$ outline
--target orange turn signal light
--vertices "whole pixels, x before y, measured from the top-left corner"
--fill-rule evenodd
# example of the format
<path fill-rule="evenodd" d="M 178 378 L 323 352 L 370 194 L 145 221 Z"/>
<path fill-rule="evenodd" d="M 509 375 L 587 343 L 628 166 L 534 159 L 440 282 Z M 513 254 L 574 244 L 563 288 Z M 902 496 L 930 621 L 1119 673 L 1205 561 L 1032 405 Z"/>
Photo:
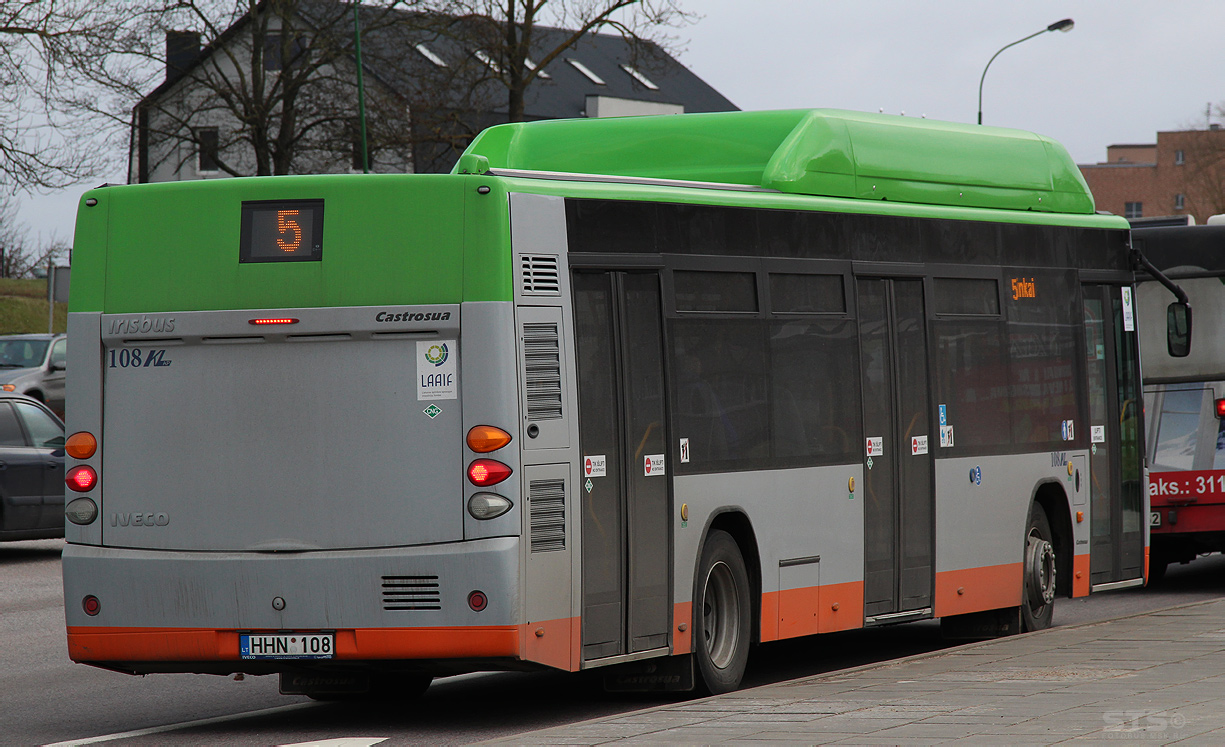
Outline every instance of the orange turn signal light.
<path fill-rule="evenodd" d="M 466 443 L 471 450 L 477 453 L 488 453 L 503 447 L 511 442 L 512 436 L 505 430 L 490 425 L 478 425 L 470 429 L 466 438 Z"/>
<path fill-rule="evenodd" d="M 1 389 L 6 392 L 12 392 L 16 390 L 16 386 L 12 384 L 5 384 L 2 386 L 0 386 L 0 390 Z"/>
<path fill-rule="evenodd" d="M 93 435 L 87 432 L 78 432 L 70 435 L 66 442 L 65 449 L 68 455 L 76 459 L 87 459 L 91 457 L 96 453 L 97 445 L 97 440 Z"/>

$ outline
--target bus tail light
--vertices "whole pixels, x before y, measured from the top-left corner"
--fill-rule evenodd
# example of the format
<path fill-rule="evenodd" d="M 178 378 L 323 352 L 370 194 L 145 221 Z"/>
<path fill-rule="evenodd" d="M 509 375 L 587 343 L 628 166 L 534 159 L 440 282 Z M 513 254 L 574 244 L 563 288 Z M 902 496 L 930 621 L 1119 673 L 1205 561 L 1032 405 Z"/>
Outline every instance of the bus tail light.
<path fill-rule="evenodd" d="M 100 601 L 95 595 L 86 595 L 82 601 L 82 606 L 87 615 L 92 616 L 96 616 L 100 611 Z"/>
<path fill-rule="evenodd" d="M 78 525 L 87 525 L 93 522 L 96 518 L 98 514 L 98 509 L 94 501 L 86 497 L 79 497 L 68 503 L 65 509 L 65 514 L 69 521 Z"/>
<path fill-rule="evenodd" d="M 486 520 L 498 517 L 509 511 L 513 504 L 508 498 L 494 493 L 481 492 L 473 495 L 468 502 L 469 513 L 478 520 Z"/>
<path fill-rule="evenodd" d="M 475 485 L 479 487 L 485 487 L 497 484 L 508 478 L 512 473 L 512 469 L 507 465 L 495 460 L 487 459 L 479 459 L 472 462 L 468 468 L 468 479 Z"/>
<path fill-rule="evenodd" d="M 475 590 L 468 595 L 468 604 L 472 610 L 478 612 L 482 611 L 487 607 L 488 601 L 486 594 L 483 591 Z"/>
<path fill-rule="evenodd" d="M 1217 417 L 1220 418 L 1225 419 L 1225 399 L 1215 399 L 1215 409 Z"/>
<path fill-rule="evenodd" d="M 87 432 L 77 432 L 68 437 L 65 445 L 65 449 L 68 455 L 76 459 L 87 459 L 91 457 L 96 453 L 97 445 L 97 440 L 93 435 Z"/>
<path fill-rule="evenodd" d="M 473 451 L 479 453 L 486 453 L 494 451 L 510 443 L 512 439 L 511 435 L 503 429 L 487 425 L 478 425 L 470 429 L 466 438 L 467 445 Z"/>
<path fill-rule="evenodd" d="M 70 489 L 77 492 L 87 492 L 96 486 L 97 476 L 95 470 L 87 465 L 81 465 L 71 469 L 67 474 L 65 478 L 65 482 Z"/>

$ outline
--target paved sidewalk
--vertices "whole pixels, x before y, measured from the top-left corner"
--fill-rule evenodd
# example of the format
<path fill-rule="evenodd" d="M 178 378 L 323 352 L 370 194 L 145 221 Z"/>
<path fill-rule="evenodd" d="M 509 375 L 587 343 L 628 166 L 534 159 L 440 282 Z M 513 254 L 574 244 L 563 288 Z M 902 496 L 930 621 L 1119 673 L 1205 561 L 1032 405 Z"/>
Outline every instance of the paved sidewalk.
<path fill-rule="evenodd" d="M 630 743 L 635 744 L 702 744 L 767 742 L 813 744 L 993 744 L 1120 743 L 1225 745 L 1225 600 L 1192 604 L 1110 621 L 1055 628 L 1047 631 L 972 644 L 893 661 L 519 735 L 493 743 L 529 745 Z"/>

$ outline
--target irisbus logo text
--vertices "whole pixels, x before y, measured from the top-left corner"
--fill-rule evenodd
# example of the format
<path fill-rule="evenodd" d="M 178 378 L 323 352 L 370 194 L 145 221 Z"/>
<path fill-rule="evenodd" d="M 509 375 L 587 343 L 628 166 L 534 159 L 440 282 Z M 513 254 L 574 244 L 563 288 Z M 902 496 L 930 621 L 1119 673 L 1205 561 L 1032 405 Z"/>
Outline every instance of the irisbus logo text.
<path fill-rule="evenodd" d="M 450 319 L 451 312 L 406 312 L 394 313 L 385 311 L 381 311 L 375 316 L 375 321 L 380 323 L 393 322 L 430 321 L 445 321 Z"/>
<path fill-rule="evenodd" d="M 155 333 L 168 333 L 174 330 L 175 319 L 172 317 L 144 315 L 140 316 L 116 318 L 111 320 L 109 334 L 132 334 Z"/>

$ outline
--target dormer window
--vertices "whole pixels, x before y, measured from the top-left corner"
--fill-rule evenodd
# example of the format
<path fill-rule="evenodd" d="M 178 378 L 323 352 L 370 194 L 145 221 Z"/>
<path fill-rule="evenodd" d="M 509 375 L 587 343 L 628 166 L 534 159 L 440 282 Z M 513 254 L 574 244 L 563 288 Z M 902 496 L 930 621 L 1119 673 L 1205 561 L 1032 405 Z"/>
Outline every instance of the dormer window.
<path fill-rule="evenodd" d="M 635 68 L 623 64 L 620 67 L 642 85 L 651 90 L 655 91 L 659 90 L 659 86 L 654 83 L 643 74 Z"/>
<path fill-rule="evenodd" d="M 607 83 L 598 75 L 576 59 L 568 58 L 566 61 L 583 75 L 590 81 L 596 85 L 604 86 Z"/>
<path fill-rule="evenodd" d="M 439 67 L 447 67 L 446 63 L 443 59 L 424 44 L 415 44 L 415 49 L 422 55 L 435 65 Z"/>

